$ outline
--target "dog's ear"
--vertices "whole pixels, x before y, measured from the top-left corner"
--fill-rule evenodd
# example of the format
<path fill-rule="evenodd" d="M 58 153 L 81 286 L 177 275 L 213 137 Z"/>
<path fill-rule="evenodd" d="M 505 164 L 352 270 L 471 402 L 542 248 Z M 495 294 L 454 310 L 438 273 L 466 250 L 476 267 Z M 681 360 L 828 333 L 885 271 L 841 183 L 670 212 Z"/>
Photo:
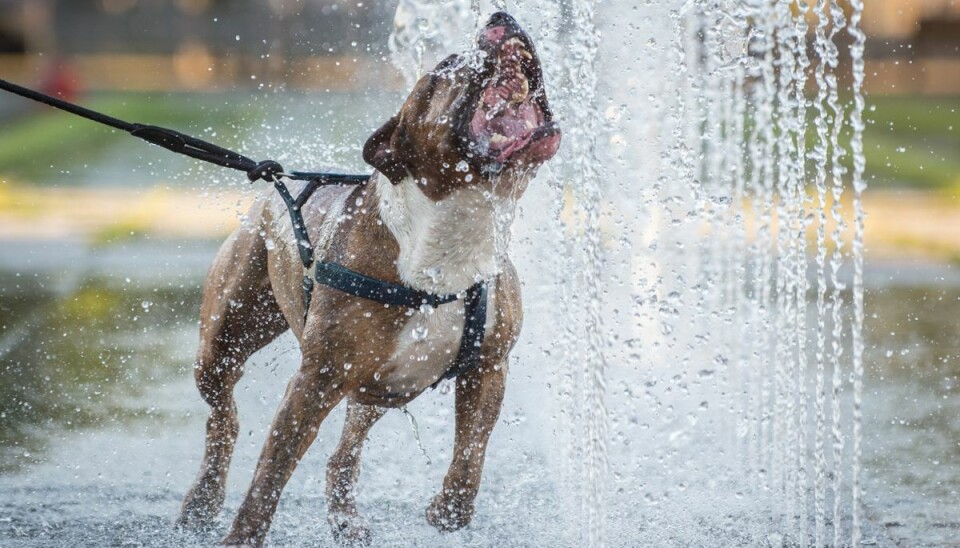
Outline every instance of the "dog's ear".
<path fill-rule="evenodd" d="M 366 142 L 363 149 L 363 157 L 365 161 L 387 177 L 394 184 L 399 184 L 409 173 L 398 152 L 392 148 L 391 141 L 399 125 L 399 116 L 394 116 L 373 134 Z"/>

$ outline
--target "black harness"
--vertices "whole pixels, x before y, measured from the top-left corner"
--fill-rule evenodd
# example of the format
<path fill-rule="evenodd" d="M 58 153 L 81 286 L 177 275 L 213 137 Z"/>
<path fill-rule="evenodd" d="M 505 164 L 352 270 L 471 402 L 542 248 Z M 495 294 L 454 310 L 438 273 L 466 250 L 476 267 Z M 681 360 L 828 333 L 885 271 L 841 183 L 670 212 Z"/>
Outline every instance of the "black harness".
<path fill-rule="evenodd" d="M 439 295 L 369 277 L 332 262 L 317 262 L 301 210 L 314 191 L 322 186 L 351 184 L 355 185 L 366 184 L 371 176 L 324 173 L 296 172 L 285 173 L 281 165 L 273 160 L 258 162 L 233 151 L 176 131 L 156 126 L 127 122 L 0 79 L 0 89 L 16 94 L 117 129 L 169 150 L 224 167 L 246 172 L 251 182 L 261 180 L 273 183 L 287 207 L 292 223 L 299 256 L 304 268 L 302 283 L 305 320 L 309 311 L 315 282 L 354 296 L 374 301 L 389 306 L 403 306 L 418 310 L 425 306 L 434 308 L 463 298 L 465 305 L 465 322 L 458 354 L 445 374 L 434 383 L 433 387 L 443 380 L 455 377 L 480 365 L 482 344 L 484 340 L 487 305 L 487 283 L 482 281 L 468 288 L 463 296 L 456 294 Z M 295 199 L 282 181 L 283 178 L 308 181 L 303 190 Z"/>
<path fill-rule="evenodd" d="M 354 296 L 377 302 L 389 306 L 401 306 L 418 310 L 425 306 L 434 308 L 461 299 L 460 294 L 435 294 L 370 277 L 333 262 L 316 261 L 313 248 L 302 213 L 302 207 L 316 189 L 323 185 L 359 183 L 354 181 L 310 180 L 295 200 L 284 183 L 276 177 L 273 182 L 288 209 L 299 254 L 304 270 L 302 281 L 304 314 L 305 321 L 309 311 L 315 282 Z M 465 307 L 465 322 L 458 353 L 448 370 L 434 383 L 433 387 L 443 380 L 453 378 L 466 371 L 479 366 L 482 357 L 480 352 L 485 335 L 485 324 L 487 313 L 487 282 L 480 281 L 468 288 L 463 296 Z"/>

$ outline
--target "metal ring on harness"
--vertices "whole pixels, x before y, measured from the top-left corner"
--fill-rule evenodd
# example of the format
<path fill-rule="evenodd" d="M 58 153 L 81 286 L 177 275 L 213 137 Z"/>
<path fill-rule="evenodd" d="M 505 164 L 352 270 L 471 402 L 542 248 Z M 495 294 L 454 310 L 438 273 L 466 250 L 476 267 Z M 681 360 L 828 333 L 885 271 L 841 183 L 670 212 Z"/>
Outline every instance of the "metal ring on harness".
<path fill-rule="evenodd" d="M 276 181 L 278 177 L 284 175 L 284 169 L 278 162 L 271 160 L 267 160 L 259 163 L 252 169 L 247 174 L 248 179 L 252 182 L 259 180 L 263 180 L 267 182 L 272 182 Z"/>

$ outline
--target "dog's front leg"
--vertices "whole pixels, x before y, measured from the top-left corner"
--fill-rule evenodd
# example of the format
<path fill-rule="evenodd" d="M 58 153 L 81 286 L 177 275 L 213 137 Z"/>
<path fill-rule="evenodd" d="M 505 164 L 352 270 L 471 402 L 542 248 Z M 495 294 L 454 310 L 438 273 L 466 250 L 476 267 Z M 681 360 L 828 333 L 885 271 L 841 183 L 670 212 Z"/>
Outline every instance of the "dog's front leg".
<path fill-rule="evenodd" d="M 347 409 L 344 429 L 338 446 L 328 463 L 327 474 L 326 496 L 328 505 L 328 519 L 335 537 L 343 543 L 365 545 L 371 540 L 369 530 L 363 524 L 357 511 L 353 491 L 360 472 L 360 458 L 363 444 L 371 428 L 387 412 L 386 408 L 362 404 L 350 399 Z"/>
<path fill-rule="evenodd" d="M 487 443 L 499 416 L 504 394 L 507 363 L 506 357 L 501 364 L 484 366 L 465 373 L 456 380 L 456 421 L 455 444 L 452 462 L 443 483 L 442 491 L 433 500 L 426 512 L 428 522 L 442 532 L 451 532 L 466 526 L 472 519 L 475 498 L 479 488 Z"/>
<path fill-rule="evenodd" d="M 316 436 L 321 422 L 343 397 L 341 379 L 333 371 L 337 369 L 313 363 L 305 358 L 304 363 L 288 385 L 285 396 L 270 429 L 270 433 L 260 456 L 252 484 L 238 512 L 230 532 L 222 543 L 228 546 L 261 546 L 271 523 L 282 490 L 302 457 Z"/>

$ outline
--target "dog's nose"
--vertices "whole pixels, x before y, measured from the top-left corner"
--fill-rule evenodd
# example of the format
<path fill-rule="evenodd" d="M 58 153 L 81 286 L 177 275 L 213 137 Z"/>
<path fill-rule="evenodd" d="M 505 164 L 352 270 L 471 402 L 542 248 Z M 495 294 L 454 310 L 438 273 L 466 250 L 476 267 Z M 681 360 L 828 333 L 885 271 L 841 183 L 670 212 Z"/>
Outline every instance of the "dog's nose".
<path fill-rule="evenodd" d="M 505 12 L 501 11 L 493 14 L 490 18 L 487 25 L 488 28 L 499 26 L 518 28 L 519 26 L 516 20 Z"/>
<path fill-rule="evenodd" d="M 501 42 L 506 37 L 514 36 L 522 32 L 521 28 L 515 19 L 505 12 L 496 12 L 490 18 L 485 28 L 481 33 L 482 38 L 492 43 L 497 44 Z"/>

